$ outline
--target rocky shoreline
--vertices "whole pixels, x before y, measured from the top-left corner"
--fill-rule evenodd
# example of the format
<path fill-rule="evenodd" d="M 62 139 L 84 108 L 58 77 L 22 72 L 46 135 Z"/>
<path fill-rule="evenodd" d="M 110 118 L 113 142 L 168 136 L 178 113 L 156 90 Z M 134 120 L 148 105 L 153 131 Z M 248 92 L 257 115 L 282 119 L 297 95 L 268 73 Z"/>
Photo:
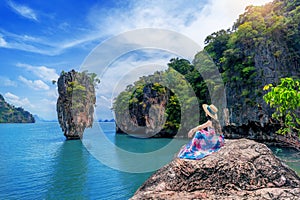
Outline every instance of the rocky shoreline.
<path fill-rule="evenodd" d="M 198 161 L 175 158 L 172 162 L 163 167 L 155 173 L 139 188 L 131 199 L 133 200 L 140 199 L 258 199 L 297 199 L 300 195 L 300 177 L 291 169 L 272 153 L 272 152 L 266 145 L 247 139 L 240 139 L 236 140 L 226 140 L 226 144 L 217 152 Z"/>
<path fill-rule="evenodd" d="M 270 123 L 262 124 L 258 122 L 251 121 L 246 124 L 239 126 L 232 125 L 228 125 L 223 128 L 224 135 L 226 139 L 238 139 L 245 138 L 257 141 L 263 143 L 267 145 L 276 146 L 284 148 L 293 148 L 299 151 L 300 151 L 300 138 L 296 135 L 298 134 L 283 135 L 277 134 L 276 131 L 280 128 L 280 124 L 272 124 Z"/>

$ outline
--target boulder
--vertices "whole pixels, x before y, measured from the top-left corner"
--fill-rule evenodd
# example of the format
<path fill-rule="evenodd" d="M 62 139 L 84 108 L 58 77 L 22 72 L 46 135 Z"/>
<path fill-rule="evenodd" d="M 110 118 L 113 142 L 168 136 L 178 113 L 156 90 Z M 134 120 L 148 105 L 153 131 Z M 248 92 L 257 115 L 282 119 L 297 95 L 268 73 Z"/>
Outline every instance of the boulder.
<path fill-rule="evenodd" d="M 300 177 L 291 169 L 272 153 L 272 152 L 266 145 L 247 139 L 240 139 L 238 140 L 226 140 L 225 145 L 219 151 L 208 156 L 200 160 L 191 160 L 175 158 L 172 162 L 163 167 L 155 173 L 139 188 L 131 199 L 133 200 L 140 199 L 297 199 L 300 195 Z"/>

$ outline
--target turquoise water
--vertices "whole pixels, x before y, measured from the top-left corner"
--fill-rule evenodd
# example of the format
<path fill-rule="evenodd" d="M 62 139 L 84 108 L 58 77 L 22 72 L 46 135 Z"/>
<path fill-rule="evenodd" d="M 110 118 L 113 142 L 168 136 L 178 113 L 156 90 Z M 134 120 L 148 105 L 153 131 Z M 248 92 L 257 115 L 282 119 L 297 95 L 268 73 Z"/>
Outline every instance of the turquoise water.
<path fill-rule="evenodd" d="M 141 173 L 129 173 L 113 169 L 105 165 L 90 154 L 88 147 L 86 148 L 80 140 L 72 141 L 66 141 L 57 123 L 37 123 L 35 124 L 0 124 L 0 158 L 1 162 L 0 169 L 0 199 L 127 199 L 131 197 L 138 188 L 153 172 Z M 114 130 L 114 123 L 100 123 L 106 137 L 113 143 L 122 149 L 132 152 L 152 152 L 163 147 L 172 141 L 169 139 L 139 139 L 124 135 L 115 135 Z M 158 160 L 165 160 L 166 164 L 172 159 L 181 146 L 187 142 L 186 140 L 178 140 L 172 144 L 173 149 L 169 152 L 163 155 L 154 157 L 149 164 L 156 165 Z M 279 157 L 288 158 L 290 162 L 288 164 L 300 173 L 300 161 L 296 161 L 299 154 L 295 157 L 290 157 L 295 153 L 284 149 L 282 150 L 274 149 Z M 112 154 L 102 156 L 109 156 L 113 159 L 122 162 L 127 158 L 117 156 L 112 149 Z M 105 148 L 99 144 L 100 148 Z M 97 125 L 94 130 L 97 131 Z M 141 164 L 137 162 L 136 165 Z"/>
<path fill-rule="evenodd" d="M 66 141 L 57 123 L 37 123 L 35 124 L 0 124 L 0 158 L 1 162 L 0 169 L 0 199 L 127 199 L 131 197 L 138 188 L 152 173 L 129 173 L 116 170 L 106 166 L 92 156 L 80 140 Z M 129 151 L 152 151 L 169 143 L 170 139 L 140 139 L 134 138 L 124 135 L 115 135 L 114 130 L 114 123 L 103 123 L 101 126 L 105 134 L 112 142 Z M 174 147 L 174 151 L 163 157 L 167 163 L 172 159 L 178 147 Z M 179 146 L 185 143 L 185 141 L 179 141 Z M 110 159 L 120 159 L 117 156 Z"/>

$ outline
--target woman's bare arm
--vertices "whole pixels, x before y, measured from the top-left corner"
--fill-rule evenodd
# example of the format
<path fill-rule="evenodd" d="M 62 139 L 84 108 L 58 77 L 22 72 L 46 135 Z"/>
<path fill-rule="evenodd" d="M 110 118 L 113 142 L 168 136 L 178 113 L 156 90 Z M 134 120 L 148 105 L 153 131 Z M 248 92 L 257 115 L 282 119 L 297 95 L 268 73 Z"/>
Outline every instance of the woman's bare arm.
<path fill-rule="evenodd" d="M 200 125 L 194 128 L 189 131 L 188 136 L 189 138 L 193 137 L 194 133 L 198 130 L 205 129 L 203 128 L 211 127 L 212 126 L 212 122 L 209 120 L 203 124 Z"/>
<path fill-rule="evenodd" d="M 212 122 L 209 120 L 203 124 L 200 125 L 196 127 L 198 130 L 201 130 L 205 128 L 210 127 L 212 126 Z"/>

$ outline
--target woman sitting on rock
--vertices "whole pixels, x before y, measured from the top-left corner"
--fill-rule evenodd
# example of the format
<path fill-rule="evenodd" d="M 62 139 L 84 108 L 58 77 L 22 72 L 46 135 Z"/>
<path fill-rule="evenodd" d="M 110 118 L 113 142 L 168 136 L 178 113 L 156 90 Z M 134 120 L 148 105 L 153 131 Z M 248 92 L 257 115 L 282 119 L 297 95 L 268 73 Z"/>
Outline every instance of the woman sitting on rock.
<path fill-rule="evenodd" d="M 217 115 L 218 110 L 212 103 L 211 105 L 203 104 L 202 106 L 205 112 L 208 119 L 205 123 L 194 128 L 189 131 L 188 136 L 190 138 L 195 134 L 192 140 L 186 145 L 181 150 L 178 155 L 179 158 L 190 159 L 198 160 L 210 154 L 219 150 L 224 144 L 224 137 L 222 131 L 221 126 L 218 120 Z"/>

